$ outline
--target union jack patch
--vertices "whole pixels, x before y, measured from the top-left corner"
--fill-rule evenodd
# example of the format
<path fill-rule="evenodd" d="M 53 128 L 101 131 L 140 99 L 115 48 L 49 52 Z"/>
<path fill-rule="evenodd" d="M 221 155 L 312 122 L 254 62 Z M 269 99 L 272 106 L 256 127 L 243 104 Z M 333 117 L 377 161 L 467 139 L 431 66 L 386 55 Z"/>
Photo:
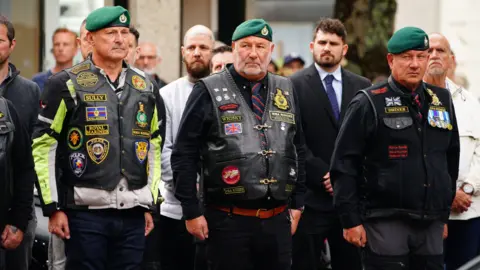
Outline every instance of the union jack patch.
<path fill-rule="evenodd" d="M 402 106 L 402 103 L 400 97 L 386 97 L 385 99 L 385 103 L 387 107 L 398 106 Z"/>
<path fill-rule="evenodd" d="M 242 124 L 240 123 L 226 123 L 228 124 L 224 124 L 224 126 L 225 134 L 228 135 L 241 134 L 242 132 Z"/>

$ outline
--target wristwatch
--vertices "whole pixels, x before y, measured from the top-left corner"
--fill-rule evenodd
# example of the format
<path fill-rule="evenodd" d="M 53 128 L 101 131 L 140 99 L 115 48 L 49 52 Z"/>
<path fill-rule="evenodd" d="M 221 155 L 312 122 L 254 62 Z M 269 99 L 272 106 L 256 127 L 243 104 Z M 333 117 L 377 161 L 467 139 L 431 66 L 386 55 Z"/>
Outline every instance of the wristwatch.
<path fill-rule="evenodd" d="M 463 192 L 464 192 L 469 195 L 472 195 L 474 193 L 474 189 L 473 185 L 472 185 L 468 183 L 464 183 L 461 188 Z"/>

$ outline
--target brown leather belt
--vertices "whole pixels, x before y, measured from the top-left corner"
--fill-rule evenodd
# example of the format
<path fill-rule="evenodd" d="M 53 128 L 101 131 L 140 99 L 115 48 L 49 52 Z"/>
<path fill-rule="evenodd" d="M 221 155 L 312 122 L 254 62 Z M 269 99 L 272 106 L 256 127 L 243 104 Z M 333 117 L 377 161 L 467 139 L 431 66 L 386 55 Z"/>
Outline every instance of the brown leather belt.
<path fill-rule="evenodd" d="M 279 207 L 271 209 L 248 209 L 235 207 L 229 208 L 230 207 L 211 206 L 212 208 L 237 215 L 253 217 L 257 217 L 261 219 L 265 219 L 270 218 L 284 212 L 287 207 L 288 206 L 284 205 Z"/>

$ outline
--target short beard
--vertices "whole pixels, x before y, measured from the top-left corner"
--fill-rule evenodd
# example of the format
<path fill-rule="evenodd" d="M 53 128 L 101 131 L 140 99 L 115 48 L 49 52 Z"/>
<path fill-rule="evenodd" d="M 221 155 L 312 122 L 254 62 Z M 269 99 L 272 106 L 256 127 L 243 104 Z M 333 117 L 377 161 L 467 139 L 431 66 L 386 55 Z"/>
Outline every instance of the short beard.
<path fill-rule="evenodd" d="M 196 68 L 192 68 L 192 66 L 186 63 L 187 72 L 192 78 L 196 80 L 201 79 L 210 75 L 210 64 L 208 64 L 202 67 Z"/>
<path fill-rule="evenodd" d="M 440 68 L 432 68 L 427 71 L 430 76 L 443 76 L 447 74 L 447 70 L 444 70 Z"/>
<path fill-rule="evenodd" d="M 339 64 L 342 60 L 342 58 L 341 58 L 337 60 L 332 56 L 333 59 L 332 62 L 323 62 L 319 59 L 314 59 L 317 64 L 318 65 L 323 68 L 330 68 L 334 67 Z"/>

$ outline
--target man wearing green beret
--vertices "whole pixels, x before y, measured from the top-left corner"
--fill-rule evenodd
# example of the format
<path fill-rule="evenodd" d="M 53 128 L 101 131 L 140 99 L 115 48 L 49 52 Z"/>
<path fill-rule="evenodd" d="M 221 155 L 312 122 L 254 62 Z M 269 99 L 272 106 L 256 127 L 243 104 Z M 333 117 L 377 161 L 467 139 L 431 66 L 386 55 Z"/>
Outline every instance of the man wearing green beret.
<path fill-rule="evenodd" d="M 67 258 L 66 269 L 137 269 L 142 263 L 145 236 L 154 228 L 150 211 L 157 199 L 160 176 L 160 160 L 161 142 L 163 135 L 161 108 L 163 104 L 158 92 L 143 72 L 129 66 L 123 59 L 127 56 L 130 18 L 128 11 L 120 6 L 99 8 L 88 15 L 86 22 L 87 38 L 92 47 L 92 51 L 84 62 L 56 74 L 49 79 L 41 98 L 41 108 L 33 138 L 33 153 L 38 180 L 37 185 L 44 215 L 49 217 L 49 231 L 64 240 Z"/>
<path fill-rule="evenodd" d="M 203 79 L 196 83 L 187 102 L 171 158 L 176 197 L 181 203 L 187 231 L 202 240 L 207 239 L 207 258 L 212 270 L 223 269 L 248 269 L 277 270 L 290 269 L 292 235 L 296 230 L 304 204 L 305 182 L 304 162 L 305 158 L 303 135 L 296 93 L 289 79 L 268 73 L 267 69 L 270 62 L 273 48 L 271 27 L 261 18 L 244 22 L 237 27 L 232 36 L 233 64 L 229 64 L 224 70 Z M 201 175 L 201 187 L 206 207 L 200 207 L 196 194 L 197 170 Z"/>
<path fill-rule="evenodd" d="M 344 230 L 344 238 L 352 244 L 362 248 L 362 257 L 366 270 L 375 269 L 395 270 L 401 269 L 443 270 L 443 237 L 445 224 L 448 220 L 451 206 L 455 194 L 459 165 L 459 137 L 456 118 L 451 96 L 448 90 L 422 82 L 429 59 L 429 41 L 425 31 L 415 27 L 406 27 L 396 31 L 389 41 L 387 59 L 392 73 L 387 81 L 360 91 L 351 102 L 347 111 L 336 142 L 330 173 L 334 192 L 334 204 L 339 214 Z"/>

